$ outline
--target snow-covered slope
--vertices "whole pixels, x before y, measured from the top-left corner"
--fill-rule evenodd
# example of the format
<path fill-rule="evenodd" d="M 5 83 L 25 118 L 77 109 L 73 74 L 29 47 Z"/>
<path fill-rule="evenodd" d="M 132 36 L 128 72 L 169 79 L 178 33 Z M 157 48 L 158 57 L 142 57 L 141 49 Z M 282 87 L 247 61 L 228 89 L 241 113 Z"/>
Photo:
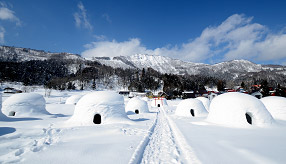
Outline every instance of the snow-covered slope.
<path fill-rule="evenodd" d="M 95 58 L 95 60 L 103 64 L 114 67 L 119 68 L 137 68 L 141 69 L 146 68 L 152 68 L 157 71 L 163 73 L 184 74 L 187 72 L 190 74 L 198 74 L 200 73 L 199 69 L 203 67 L 207 67 L 211 65 L 199 63 L 185 62 L 177 59 L 173 59 L 168 57 L 152 55 L 140 54 L 134 54 L 136 55 L 128 56 L 123 56 L 111 58 Z"/>
<path fill-rule="evenodd" d="M 79 56 L 79 55 L 68 53 L 54 53 L 46 52 L 42 50 L 35 50 L 27 48 L 22 48 L 6 46 L 0 46 L 0 60 L 3 61 L 15 61 L 17 62 L 34 60 L 38 60 L 57 59 L 77 59 L 81 60 L 84 59 Z"/>
<path fill-rule="evenodd" d="M 151 68 L 162 73 L 183 74 L 198 75 L 196 74 L 211 75 L 215 74 L 228 73 L 233 74 L 234 77 L 241 73 L 254 72 L 267 71 L 267 70 L 279 72 L 282 74 L 286 74 L 286 67 L 282 66 L 262 65 L 253 63 L 249 61 L 245 60 L 235 60 L 224 62 L 219 63 L 212 65 L 199 63 L 187 62 L 182 61 L 177 59 L 173 59 L 168 57 L 152 55 L 140 54 L 129 56 L 123 56 L 111 58 L 107 57 L 101 58 L 95 58 L 93 59 L 103 64 L 117 68 L 137 68 L 141 69 L 150 67 Z"/>

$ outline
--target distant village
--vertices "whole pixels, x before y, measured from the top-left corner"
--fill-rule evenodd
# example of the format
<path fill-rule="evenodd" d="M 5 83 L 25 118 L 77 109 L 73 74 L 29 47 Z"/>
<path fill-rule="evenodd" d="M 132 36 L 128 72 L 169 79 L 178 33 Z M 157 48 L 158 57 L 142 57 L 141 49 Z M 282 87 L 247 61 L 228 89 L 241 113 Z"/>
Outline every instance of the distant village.
<path fill-rule="evenodd" d="M 163 97 L 169 100 L 178 98 L 180 99 L 184 99 L 200 97 L 205 97 L 211 100 L 217 96 L 224 93 L 233 92 L 238 92 L 242 93 L 249 94 L 259 99 L 263 97 L 270 96 L 279 96 L 286 97 L 286 88 L 280 87 L 280 85 L 279 84 L 277 88 L 266 86 L 260 85 L 262 84 L 256 85 L 252 85 L 250 88 L 246 89 L 244 85 L 244 83 L 241 84 L 243 85 L 238 86 L 233 87 L 235 88 L 224 88 L 220 91 L 216 90 L 202 89 L 187 91 L 182 92 L 182 94 L 178 96 L 175 96 L 167 93 L 163 91 L 155 92 L 154 93 L 150 91 L 141 92 L 125 91 L 119 91 L 119 94 L 126 96 L 130 98 L 137 96 L 142 97 L 147 97 L 151 98 L 158 97 Z"/>

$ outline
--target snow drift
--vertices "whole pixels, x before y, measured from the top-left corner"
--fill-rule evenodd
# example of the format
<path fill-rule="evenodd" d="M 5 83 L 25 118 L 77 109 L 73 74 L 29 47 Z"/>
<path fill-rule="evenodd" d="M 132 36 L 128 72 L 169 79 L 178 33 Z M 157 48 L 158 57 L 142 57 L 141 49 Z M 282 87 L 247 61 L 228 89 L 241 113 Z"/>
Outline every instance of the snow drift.
<path fill-rule="evenodd" d="M 72 125 L 84 125 L 105 124 L 121 122 L 126 122 L 130 121 L 127 116 L 125 112 L 124 100 L 122 96 L 114 92 L 108 91 L 98 91 L 96 92 L 90 93 L 82 97 L 78 102 L 75 107 L 74 113 L 73 116 L 65 123 Z M 99 118 L 100 122 L 97 122 Z"/>
<path fill-rule="evenodd" d="M 200 100 L 203 104 L 206 110 L 209 111 L 210 101 L 208 98 L 202 97 L 198 97 L 194 99 Z"/>
<path fill-rule="evenodd" d="M 3 104 L 2 112 L 6 115 L 9 116 L 18 116 L 23 117 L 21 116 L 28 117 L 26 116 L 45 115 L 50 114 L 46 109 L 46 102 L 43 96 L 39 94 L 35 93 L 20 93 L 11 96 L 4 101 Z"/>
<path fill-rule="evenodd" d="M 261 99 L 262 102 L 271 114 L 275 119 L 286 120 L 286 98 L 277 96 L 268 96 L 270 97 L 265 97 Z"/>
<path fill-rule="evenodd" d="M 127 104 L 125 109 L 127 114 L 132 114 L 137 113 L 135 114 L 144 113 L 148 113 L 149 111 L 147 102 L 137 97 L 133 97 L 135 98 L 130 99 L 128 103 Z"/>
<path fill-rule="evenodd" d="M 249 127 L 250 124 L 255 125 L 261 127 L 265 126 L 270 125 L 275 121 L 272 116 L 268 111 L 261 101 L 253 96 L 242 93 L 226 93 L 216 97 L 212 102 L 210 106 L 210 112 L 207 119 L 210 122 L 229 126 L 240 127 Z"/>
<path fill-rule="evenodd" d="M 208 112 L 207 111 L 201 101 L 196 99 L 184 99 L 186 100 L 182 100 L 178 105 L 176 109 L 175 115 L 189 117 L 197 117 L 206 116 Z"/>
<path fill-rule="evenodd" d="M 79 101 L 82 96 L 83 98 L 83 95 L 74 95 L 72 96 L 67 99 L 65 104 L 71 104 L 76 105 L 78 101 Z"/>

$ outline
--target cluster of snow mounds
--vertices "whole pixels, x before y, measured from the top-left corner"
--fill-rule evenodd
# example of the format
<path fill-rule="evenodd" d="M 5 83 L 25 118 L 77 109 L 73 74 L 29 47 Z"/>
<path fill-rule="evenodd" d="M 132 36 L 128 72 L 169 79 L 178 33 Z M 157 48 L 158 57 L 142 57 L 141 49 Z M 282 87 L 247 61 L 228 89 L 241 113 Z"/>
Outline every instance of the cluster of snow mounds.
<path fill-rule="evenodd" d="M 272 116 L 268 111 L 261 101 L 253 96 L 242 93 L 236 93 L 226 93 L 218 96 L 212 101 L 210 107 L 210 111 L 207 120 L 214 123 L 228 126 L 239 127 L 248 127 L 251 125 L 255 125 L 261 127 L 267 126 L 273 124 L 274 120 Z"/>
<path fill-rule="evenodd" d="M 153 98 L 151 104 L 152 107 L 157 107 L 168 106 L 167 102 L 165 98 Z"/>
<path fill-rule="evenodd" d="M 178 105 L 176 109 L 175 115 L 189 117 L 199 117 L 206 116 L 208 113 L 203 104 L 200 100 L 194 99 L 184 99 L 186 100 L 182 100 Z"/>
<path fill-rule="evenodd" d="M 125 108 L 123 96 L 122 96 L 117 93 L 109 91 L 95 91 L 97 92 L 90 93 L 83 96 L 78 102 L 75 107 L 74 113 L 73 115 L 66 123 L 70 125 L 74 125 L 78 126 L 85 125 L 104 124 L 115 123 L 126 123 L 130 121 L 125 112 Z"/>
<path fill-rule="evenodd" d="M 277 96 L 268 96 L 270 97 L 265 97 L 261 99 L 261 100 L 265 106 L 274 118 L 275 119 L 286 120 L 286 98 Z"/>
<path fill-rule="evenodd" d="M 71 104 L 76 105 L 78 101 L 79 101 L 82 96 L 83 98 L 83 95 L 74 95 L 72 96 L 71 96 L 67 99 L 65 104 Z"/>
<path fill-rule="evenodd" d="M 3 102 L 2 111 L 5 115 L 10 116 L 18 116 L 22 117 L 22 116 L 26 117 L 28 116 L 43 115 L 47 115 L 51 114 L 46 110 L 46 102 L 43 96 L 39 94 L 35 93 L 20 93 L 11 96 L 8 98 Z"/>
<path fill-rule="evenodd" d="M 206 110 L 209 111 L 210 101 L 208 98 L 202 97 L 198 97 L 194 99 L 200 100 L 203 104 Z"/>
<path fill-rule="evenodd" d="M 135 114 L 144 113 L 148 113 L 149 111 L 147 102 L 137 97 L 133 97 L 135 98 L 130 99 L 128 103 L 127 104 L 125 109 L 127 114 L 132 114 L 137 113 Z"/>

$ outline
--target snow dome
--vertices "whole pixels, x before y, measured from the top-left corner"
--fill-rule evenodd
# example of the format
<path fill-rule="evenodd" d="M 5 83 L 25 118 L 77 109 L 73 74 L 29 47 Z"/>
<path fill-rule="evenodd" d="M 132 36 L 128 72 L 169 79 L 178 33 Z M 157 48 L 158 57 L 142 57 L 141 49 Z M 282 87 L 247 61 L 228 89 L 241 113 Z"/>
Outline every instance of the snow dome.
<path fill-rule="evenodd" d="M 152 107 L 161 107 L 165 105 L 168 105 L 166 99 L 164 98 L 153 98 L 151 104 Z"/>
<path fill-rule="evenodd" d="M 148 113 L 149 111 L 147 102 L 137 97 L 133 97 L 135 98 L 130 99 L 128 103 L 127 104 L 125 109 L 127 114 L 132 114 L 137 113 L 135 114 L 144 113 Z"/>
<path fill-rule="evenodd" d="M 124 101 L 123 96 L 120 95 L 114 92 L 108 91 L 97 91 L 83 96 L 78 102 L 75 107 L 74 113 L 72 117 L 67 121 L 68 124 L 79 125 L 87 125 L 100 124 L 104 124 L 129 121 L 129 120 L 125 112 L 124 105 Z"/>
<path fill-rule="evenodd" d="M 3 114 L 1 109 L 2 107 L 2 95 L 0 92 L 0 120 L 5 120 L 7 117 Z"/>
<path fill-rule="evenodd" d="M 250 125 L 250 124 L 258 126 L 264 126 L 272 124 L 274 121 L 274 119 L 260 100 L 250 95 L 234 92 L 236 93 L 226 93 L 218 96 L 211 102 L 210 107 L 210 111 L 207 120 L 214 123 L 230 126 L 241 127 L 246 127 Z"/>
<path fill-rule="evenodd" d="M 197 117 L 206 116 L 208 112 L 206 110 L 203 104 L 200 100 L 194 99 L 185 99 L 180 102 L 177 107 L 176 110 L 175 114 L 179 116 L 193 117 Z"/>
<path fill-rule="evenodd" d="M 262 102 L 271 114 L 275 119 L 286 120 L 286 98 L 277 96 L 268 96 L 270 97 L 265 97 L 261 99 Z"/>
<path fill-rule="evenodd" d="M 46 106 L 46 102 L 43 96 L 39 94 L 35 93 L 20 93 L 13 95 L 8 98 L 3 102 L 2 111 L 5 115 L 10 116 L 26 116 L 43 115 L 50 114 L 50 113 L 46 111 L 45 106 Z"/>
<path fill-rule="evenodd" d="M 148 97 L 144 97 L 141 99 L 147 102 L 149 101 L 149 98 Z"/>
<path fill-rule="evenodd" d="M 79 100 L 83 95 L 75 95 L 71 96 L 67 99 L 65 104 L 71 104 L 76 105 Z"/>
<path fill-rule="evenodd" d="M 198 97 L 194 99 L 200 100 L 203 104 L 206 110 L 209 111 L 210 101 L 208 98 L 202 97 Z"/>

